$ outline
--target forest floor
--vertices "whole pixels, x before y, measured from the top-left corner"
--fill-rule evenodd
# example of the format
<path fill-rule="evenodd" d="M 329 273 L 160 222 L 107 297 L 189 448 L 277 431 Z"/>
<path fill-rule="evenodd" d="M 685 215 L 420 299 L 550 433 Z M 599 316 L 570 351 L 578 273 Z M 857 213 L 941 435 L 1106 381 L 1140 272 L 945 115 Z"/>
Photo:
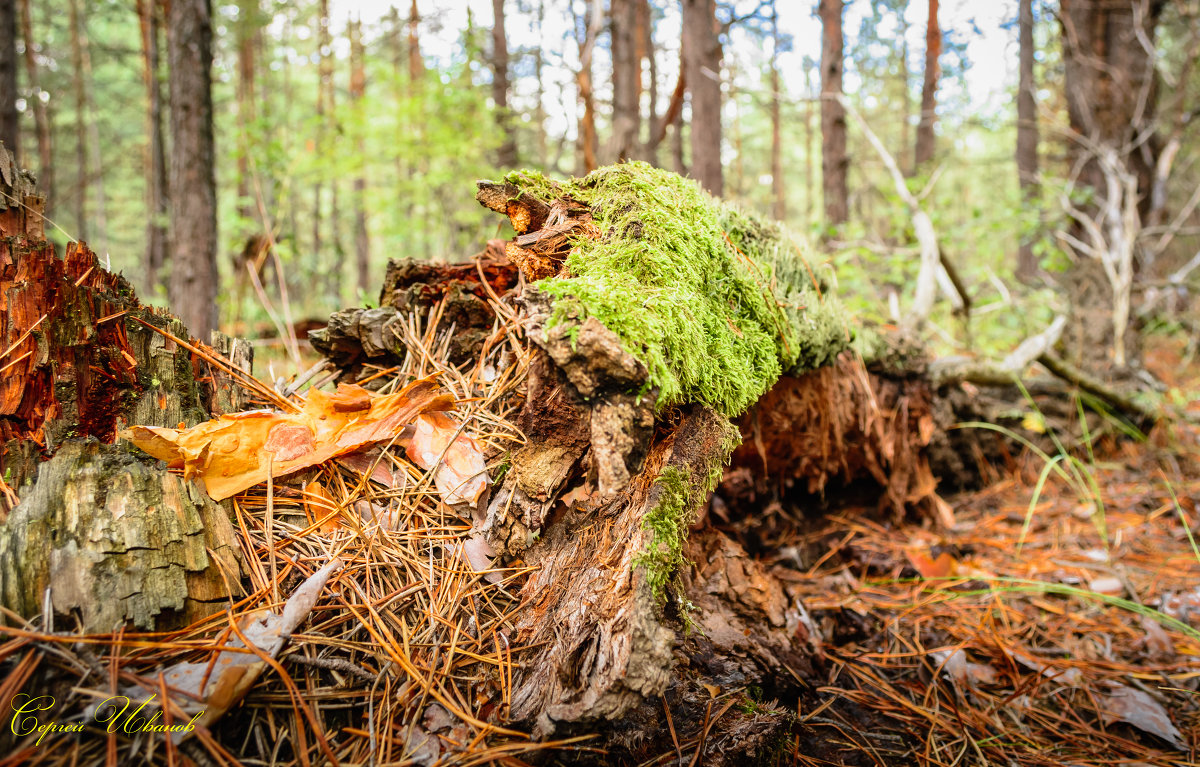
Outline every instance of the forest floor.
<path fill-rule="evenodd" d="M 781 509 L 760 551 L 776 550 L 774 573 L 801 585 L 807 607 L 826 637 L 824 683 L 799 700 L 793 746 L 782 764 L 1044 765 L 1197 764 L 1200 734 L 1200 474 L 1200 425 L 1159 426 L 1145 441 L 1098 441 L 1094 457 L 1073 463 L 1027 454 L 982 490 L 948 497 L 958 524 L 935 532 L 919 520 L 882 524 L 874 510 L 845 508 L 797 523 Z M 1159 378 L 1186 391 L 1200 390 L 1200 366 L 1181 362 L 1177 348 L 1161 343 L 1147 357 Z"/>

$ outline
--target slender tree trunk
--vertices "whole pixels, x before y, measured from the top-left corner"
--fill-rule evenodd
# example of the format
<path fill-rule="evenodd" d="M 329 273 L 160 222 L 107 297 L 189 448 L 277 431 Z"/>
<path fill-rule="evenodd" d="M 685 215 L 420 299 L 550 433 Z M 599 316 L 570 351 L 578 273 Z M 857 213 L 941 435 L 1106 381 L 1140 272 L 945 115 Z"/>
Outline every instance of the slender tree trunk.
<path fill-rule="evenodd" d="M 216 197 L 214 166 L 214 145 L 211 83 L 212 49 L 211 11 L 208 0 L 171 0 L 167 20 L 170 115 L 172 141 L 170 175 L 171 222 L 170 227 L 171 277 L 169 295 L 173 311 L 181 318 L 194 336 L 205 340 L 217 326 L 218 314 L 216 301 L 218 293 Z"/>
<path fill-rule="evenodd" d="M 638 0 L 611 0 L 612 72 L 613 105 L 612 120 L 612 137 L 607 153 L 608 157 L 617 161 L 627 160 L 634 156 L 640 132 L 641 61 L 638 55 Z"/>
<path fill-rule="evenodd" d="M 545 93 L 545 85 L 543 78 L 545 61 L 544 44 L 545 0 L 538 0 L 536 24 L 537 44 L 535 55 L 536 101 L 534 117 L 535 121 L 535 137 L 537 157 L 543 161 L 547 160 L 548 148 L 546 126 L 546 112 L 544 103 Z"/>
<path fill-rule="evenodd" d="M 362 101 L 365 91 L 364 51 L 361 32 L 361 22 L 355 19 L 349 26 L 351 66 L 350 95 L 355 107 L 356 147 L 359 162 L 365 163 L 366 157 L 364 138 L 365 128 Z M 364 172 L 361 168 L 354 181 L 355 237 L 355 248 L 357 271 L 357 285 L 360 293 L 367 294 L 371 291 L 370 254 L 365 199 L 366 180 Z"/>
<path fill-rule="evenodd" d="M 167 172 L 163 128 L 163 107 L 159 43 L 160 35 L 159 0 L 138 0 L 137 7 L 141 26 L 143 57 L 143 73 L 148 105 L 147 115 L 146 190 L 148 216 L 147 220 L 145 264 L 145 292 L 152 296 L 160 283 L 162 269 L 168 261 L 167 248 L 169 205 L 167 195 Z"/>
<path fill-rule="evenodd" d="M 69 0 L 69 22 L 72 59 L 73 91 L 75 112 L 76 170 L 77 182 L 73 191 L 75 206 L 75 236 L 80 240 L 89 240 L 89 231 L 87 213 L 87 201 L 89 188 L 88 169 L 90 165 L 87 132 L 87 102 L 85 92 L 81 33 L 80 0 Z"/>
<path fill-rule="evenodd" d="M 782 87 L 778 63 L 780 43 L 778 20 L 777 0 L 772 0 L 771 12 L 772 56 L 770 62 L 770 78 L 771 90 L 770 113 L 772 138 L 771 147 L 771 166 L 773 201 L 772 216 L 782 223 L 786 218 L 786 189 L 784 180 L 781 114 Z"/>
<path fill-rule="evenodd" d="M 99 245 L 98 251 L 107 256 L 108 252 L 105 177 L 105 167 L 102 156 L 102 148 L 96 116 L 97 112 L 95 99 L 93 69 L 90 51 L 90 42 L 86 22 L 86 14 L 79 14 L 79 58 L 81 70 L 81 80 L 87 125 L 86 133 L 90 148 L 88 153 L 90 160 L 89 174 L 90 186 L 95 191 L 96 213 L 96 239 Z"/>
<path fill-rule="evenodd" d="M 908 163 L 909 154 L 908 149 L 911 145 L 911 102 L 909 90 L 909 73 L 908 68 L 909 48 L 907 34 L 910 26 L 905 17 L 905 7 L 900 7 L 898 13 L 900 46 L 898 52 L 898 73 L 901 89 L 902 118 L 900 124 L 901 133 L 899 148 L 895 153 L 895 158 L 906 176 L 910 176 L 914 173 L 913 166 Z"/>
<path fill-rule="evenodd" d="M 329 23 L 328 0 L 320 0 L 317 14 L 318 73 L 316 108 L 317 119 L 315 148 L 318 156 L 325 157 L 327 150 L 327 118 L 328 106 L 326 101 L 327 85 L 331 77 L 331 42 L 329 38 Z M 324 194 L 323 174 L 318 169 L 314 182 L 313 207 L 311 219 L 312 229 L 313 256 L 318 263 L 322 263 L 323 238 L 322 227 L 322 206 Z"/>
<path fill-rule="evenodd" d="M 501 141 L 497 154 L 497 164 L 504 169 L 515 168 L 518 164 L 518 155 L 514 116 L 509 104 L 509 59 L 505 26 L 505 0 L 493 0 L 494 22 L 492 32 L 493 52 L 492 59 L 493 75 L 492 94 L 497 114 L 498 127 L 501 135 Z"/>
<path fill-rule="evenodd" d="M 843 55 L 843 32 L 842 28 L 843 0 L 820 0 L 819 11 L 823 32 L 821 71 L 821 116 L 823 188 L 826 225 L 833 227 L 842 225 L 848 219 L 847 160 L 847 131 L 845 111 L 837 97 L 842 95 Z"/>
<path fill-rule="evenodd" d="M 649 0 L 641 0 L 638 4 L 639 45 L 640 57 L 647 61 L 647 92 L 648 96 L 647 137 L 643 151 L 644 159 L 652 165 L 657 165 L 657 150 L 659 142 L 654 136 L 659 129 L 657 66 L 657 61 L 653 30 L 653 10 Z"/>
<path fill-rule="evenodd" d="M 688 170 L 684 157 L 683 124 L 683 99 L 686 92 L 686 78 L 685 53 L 681 42 L 679 68 L 680 74 L 675 92 L 672 97 L 672 103 L 663 120 L 672 126 L 671 154 L 674 171 L 679 175 L 684 176 L 688 175 Z"/>
<path fill-rule="evenodd" d="M 21 21 L 27 79 L 32 97 L 32 110 L 34 117 L 38 156 L 38 174 L 39 188 L 49 202 L 54 199 L 54 170 L 52 156 L 51 127 L 47 103 L 41 97 L 40 73 L 35 52 L 37 48 L 33 32 L 32 13 L 29 0 L 21 0 Z"/>
<path fill-rule="evenodd" d="M 1038 178 L 1038 131 L 1035 96 L 1033 22 L 1032 0 L 1020 0 L 1018 25 L 1019 29 L 1019 82 L 1017 98 L 1018 121 L 1017 126 L 1016 159 L 1023 203 L 1027 209 L 1036 204 L 1039 192 Z M 1023 280 L 1029 281 L 1037 272 L 1038 265 L 1029 236 L 1022 234 L 1018 254 L 1017 275 Z"/>
<path fill-rule="evenodd" d="M 942 45 L 942 39 L 938 21 L 939 0 L 928 0 L 928 19 L 926 35 L 926 47 L 920 118 L 918 123 L 914 159 L 914 173 L 933 159 L 935 151 L 934 127 L 936 120 L 936 94 L 940 77 L 940 57 Z"/>
<path fill-rule="evenodd" d="M 256 41 L 260 26 L 260 13 L 259 0 L 241 0 L 236 30 L 237 64 L 237 84 L 236 88 L 238 141 L 237 171 L 238 175 L 237 188 L 239 217 L 248 222 L 256 218 L 251 179 L 250 158 L 252 147 L 251 135 L 256 121 Z"/>
<path fill-rule="evenodd" d="M 723 169 L 721 157 L 721 101 L 720 78 L 722 54 L 715 14 L 715 0 L 682 0 L 682 43 L 688 88 L 691 95 L 691 117 L 690 130 L 692 154 L 692 175 L 707 191 L 716 196 L 723 195 Z"/>
<path fill-rule="evenodd" d="M 18 55 L 17 50 L 18 28 L 18 15 L 17 0 L 0 0 L 0 139 L 15 154 L 20 154 L 19 133 L 19 123 L 17 107 L 18 91 Z"/>
<path fill-rule="evenodd" d="M 580 41 L 580 68 L 576 78 L 579 97 L 583 107 L 579 136 L 583 168 L 583 173 L 589 173 L 598 167 L 598 141 L 596 129 L 594 96 L 592 78 L 592 54 L 598 37 L 603 25 L 603 0 L 592 0 L 586 19 L 586 33 Z"/>
<path fill-rule="evenodd" d="M 804 123 L 805 149 L 805 225 L 813 225 L 816 197 L 815 184 L 815 165 L 814 158 L 818 150 L 815 146 L 815 133 L 814 124 L 816 120 L 815 107 L 819 94 L 819 88 L 814 85 L 814 70 L 818 67 L 814 61 L 812 66 L 806 68 L 805 76 L 806 80 L 806 98 Z"/>
<path fill-rule="evenodd" d="M 411 87 L 415 89 L 419 86 L 424 70 L 423 62 L 419 42 L 419 29 L 420 17 L 418 7 L 418 0 L 411 0 L 408 22 L 408 67 Z"/>

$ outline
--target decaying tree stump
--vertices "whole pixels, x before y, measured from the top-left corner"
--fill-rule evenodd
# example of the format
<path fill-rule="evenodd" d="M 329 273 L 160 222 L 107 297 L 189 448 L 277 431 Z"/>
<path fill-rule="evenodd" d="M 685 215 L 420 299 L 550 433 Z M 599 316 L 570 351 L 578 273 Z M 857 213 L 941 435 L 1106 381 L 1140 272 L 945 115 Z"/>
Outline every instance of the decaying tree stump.
<path fill-rule="evenodd" d="M 114 445 L 118 429 L 129 423 L 175 426 L 207 419 L 211 413 L 245 408 L 246 396 L 205 363 L 155 329 L 186 340 L 187 330 L 171 316 L 140 304 L 126 279 L 103 270 L 85 243 L 71 242 L 61 260 L 43 234 L 40 203 L 27 176 L 17 172 L 7 151 L 0 157 L 1 197 L 26 200 L 0 213 L 0 307 L 4 318 L 0 383 L 0 434 L 5 442 L 0 465 L 4 483 L 0 519 L 0 603 L 26 617 L 43 612 L 48 600 L 53 612 L 77 617 L 83 630 L 108 632 L 127 622 L 142 628 L 167 628 L 219 610 L 239 585 L 239 556 L 226 513 L 192 485 L 137 457 L 128 446 Z M 217 344 L 231 359 L 248 367 L 250 350 L 247 344 L 223 339 Z"/>
<path fill-rule="evenodd" d="M 936 430 L 933 395 L 926 380 L 884 379 L 846 351 L 853 332 L 829 291 L 782 232 L 735 210 L 721 207 L 680 178 L 632 163 L 562 185 L 518 173 L 498 184 L 480 182 L 479 202 L 508 216 L 518 236 L 467 264 L 433 266 L 398 260 L 390 265 L 379 309 L 342 311 L 312 340 L 350 380 L 396 363 L 407 353 L 392 325 L 414 310 L 453 312 L 459 337 L 482 337 L 496 319 L 481 298 L 490 294 L 519 309 L 533 352 L 517 423 L 527 440 L 508 457 L 509 470 L 492 496 L 483 528 L 495 553 L 537 568 L 521 588 L 514 646 L 531 647 L 513 676 L 511 717 L 543 737 L 603 730 L 606 748 L 635 757 L 672 747 L 662 723 L 664 701 L 675 724 L 690 737 L 706 726 L 713 690 L 751 687 L 794 693 L 820 663 L 820 636 L 797 597 L 733 539 L 702 521 L 714 487 L 734 513 L 754 514 L 752 498 L 787 484 L 815 493 L 838 482 L 874 481 L 883 507 L 941 512 L 926 451 Z M 789 725 L 788 712 L 759 704 L 729 710 L 705 733 L 705 764 L 765 754 Z M 612 286 L 588 267 L 597 261 L 617 271 Z M 659 342 L 644 324 L 669 331 Z M 698 337 L 671 338 L 684 327 Z M 611 306 L 609 288 L 623 292 Z M 633 304 L 638 317 L 620 313 Z"/>

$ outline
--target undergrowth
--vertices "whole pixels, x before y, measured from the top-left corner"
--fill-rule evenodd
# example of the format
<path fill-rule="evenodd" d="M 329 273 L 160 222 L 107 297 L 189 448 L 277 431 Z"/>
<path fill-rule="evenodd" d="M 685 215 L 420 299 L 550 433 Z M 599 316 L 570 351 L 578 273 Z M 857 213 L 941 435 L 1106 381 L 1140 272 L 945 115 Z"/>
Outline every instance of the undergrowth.
<path fill-rule="evenodd" d="M 784 373 L 801 373 L 830 363 L 851 341 L 840 305 L 819 282 L 795 242 L 778 226 L 711 198 L 695 182 L 637 161 L 602 168 L 583 178 L 559 183 L 527 170 L 506 177 L 526 194 L 548 201 L 567 197 L 588 205 L 602 237 L 577 239 L 566 262 L 567 276 L 544 279 L 536 285 L 554 299 L 552 324 L 595 317 L 620 338 L 627 351 L 644 363 L 659 394 L 658 407 L 691 402 L 703 403 L 728 416 L 737 416 L 751 405 Z"/>

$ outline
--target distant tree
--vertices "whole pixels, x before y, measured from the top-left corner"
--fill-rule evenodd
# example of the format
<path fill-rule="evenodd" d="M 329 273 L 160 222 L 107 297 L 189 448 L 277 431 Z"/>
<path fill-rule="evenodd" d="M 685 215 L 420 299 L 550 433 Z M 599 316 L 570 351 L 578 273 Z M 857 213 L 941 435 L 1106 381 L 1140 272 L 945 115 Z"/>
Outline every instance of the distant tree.
<path fill-rule="evenodd" d="M 19 137 L 19 114 L 17 109 L 18 87 L 18 54 L 17 50 L 18 26 L 18 9 L 16 0 L 0 0 L 0 139 L 13 153 L 20 152 Z"/>
<path fill-rule="evenodd" d="M 1068 344 L 1077 363 L 1106 369 L 1126 367 L 1137 355 L 1137 339 L 1130 326 L 1132 286 L 1137 266 L 1136 247 L 1150 204 L 1160 141 L 1157 134 L 1158 75 L 1155 69 L 1153 42 L 1167 0 L 1146 0 L 1115 3 L 1108 0 L 1061 0 L 1059 18 L 1062 29 L 1065 93 L 1072 136 L 1068 139 L 1068 155 L 1075 173 L 1070 182 L 1075 188 L 1091 188 L 1093 196 L 1072 206 L 1073 229 L 1060 237 L 1076 258 L 1067 280 L 1074 318 L 1068 330 Z M 1096 360 L 1096 350 L 1110 349 L 1108 360 Z"/>
<path fill-rule="evenodd" d="M 85 56 L 86 52 L 86 35 L 82 30 L 83 20 L 79 0 L 69 0 L 69 22 L 72 68 L 72 87 L 74 99 L 75 167 L 78 179 L 72 194 L 75 205 L 75 236 L 81 240 L 88 240 L 90 235 L 87 208 L 89 192 L 88 168 L 91 164 L 90 159 L 88 125 L 88 104 L 86 94 Z"/>
<path fill-rule="evenodd" d="M 30 0 L 21 0 L 21 22 L 26 76 L 31 99 L 31 110 L 34 116 L 38 158 L 38 175 L 40 191 L 46 196 L 48 207 L 54 198 L 54 171 L 52 154 L 51 127 L 47 102 L 42 98 L 41 75 L 36 53 L 39 43 L 34 39 L 32 14 Z"/>
<path fill-rule="evenodd" d="M 1028 206 L 1038 197 L 1038 131 L 1035 94 L 1034 69 L 1034 53 L 1032 0 L 1020 0 L 1018 15 L 1019 43 L 1019 80 L 1017 98 L 1017 126 L 1016 159 L 1019 183 L 1023 202 Z M 1022 280 L 1030 280 L 1036 273 L 1038 266 L 1029 237 L 1022 235 L 1019 246 L 1017 273 Z"/>
<path fill-rule="evenodd" d="M 366 162 L 366 152 L 364 138 L 362 107 L 366 80 L 364 61 L 364 50 L 360 20 L 354 19 L 348 26 L 350 45 L 350 96 L 356 110 L 356 152 L 360 162 Z M 354 180 L 353 190 L 354 196 L 353 202 L 355 217 L 355 248 L 357 272 L 357 286 L 360 293 L 368 294 L 372 288 L 370 269 L 370 251 L 365 200 L 366 181 L 364 169 L 360 168 Z"/>
<path fill-rule="evenodd" d="M 170 122 L 172 139 L 170 167 L 170 236 L 171 272 L 169 294 L 172 309 L 196 337 L 204 339 L 217 327 L 218 313 L 216 300 L 218 292 L 216 195 L 214 164 L 214 142 L 211 79 L 213 56 L 210 0 L 170 0 L 167 20 Z"/>
<path fill-rule="evenodd" d="M 147 94 L 147 153 L 145 166 L 147 215 L 144 284 L 148 295 L 154 295 L 161 278 L 160 272 L 167 263 L 168 232 L 167 223 L 169 215 L 168 182 L 163 128 L 164 112 L 161 77 L 160 50 L 161 7 L 158 0 L 137 0 L 137 9 L 141 29 L 143 62 L 143 76 Z"/>
<path fill-rule="evenodd" d="M 682 46 L 687 87 L 691 97 L 691 175 L 711 194 L 720 196 L 724 193 L 722 160 L 721 89 L 720 79 L 722 50 L 716 18 L 716 0 L 682 0 Z"/>
<path fill-rule="evenodd" d="M 641 119 L 641 59 L 639 55 L 638 22 L 640 0 L 611 0 L 610 9 L 611 27 L 612 75 L 613 105 L 611 142 L 606 153 L 611 160 L 623 161 L 633 158 L 638 147 Z"/>
<path fill-rule="evenodd" d="M 845 109 L 837 99 L 843 94 L 843 0 L 820 0 L 818 11 L 822 23 L 823 37 L 821 60 L 821 105 L 822 169 L 825 217 L 827 226 L 839 226 L 848 219 L 847 158 L 847 130 Z"/>
<path fill-rule="evenodd" d="M 497 164 L 504 169 L 516 168 L 518 161 L 518 154 L 514 116 L 509 104 L 509 58 L 505 26 L 505 0 L 493 0 L 494 22 L 492 32 L 492 65 L 493 73 L 492 94 L 497 116 L 497 121 L 500 134 L 500 142 L 497 154 Z"/>
<path fill-rule="evenodd" d="M 933 159 L 935 151 L 936 96 L 941 72 L 940 65 L 940 58 L 942 47 L 942 36 L 938 20 L 939 0 L 928 0 L 928 18 L 926 30 L 926 43 L 924 73 L 920 115 L 917 129 L 914 159 L 914 169 L 919 169 Z"/>
<path fill-rule="evenodd" d="M 777 0 L 771 0 L 771 16 L 770 21 L 772 50 L 769 68 L 771 93 L 770 106 L 771 132 L 771 168 L 773 197 L 772 216 L 779 221 L 784 221 L 786 217 L 786 188 L 784 179 L 781 107 L 782 97 L 781 91 L 782 87 L 778 60 L 781 44 L 781 39 L 779 29 Z"/>
<path fill-rule="evenodd" d="M 592 59 L 597 39 L 603 27 L 603 0 L 592 0 L 582 21 L 582 35 L 580 31 L 580 22 L 576 19 L 576 37 L 579 47 L 580 68 L 576 74 L 576 79 L 578 95 L 583 107 L 579 127 L 578 136 L 581 171 L 587 173 L 598 168 L 598 144 L 595 115 L 595 104 L 592 71 Z"/>

